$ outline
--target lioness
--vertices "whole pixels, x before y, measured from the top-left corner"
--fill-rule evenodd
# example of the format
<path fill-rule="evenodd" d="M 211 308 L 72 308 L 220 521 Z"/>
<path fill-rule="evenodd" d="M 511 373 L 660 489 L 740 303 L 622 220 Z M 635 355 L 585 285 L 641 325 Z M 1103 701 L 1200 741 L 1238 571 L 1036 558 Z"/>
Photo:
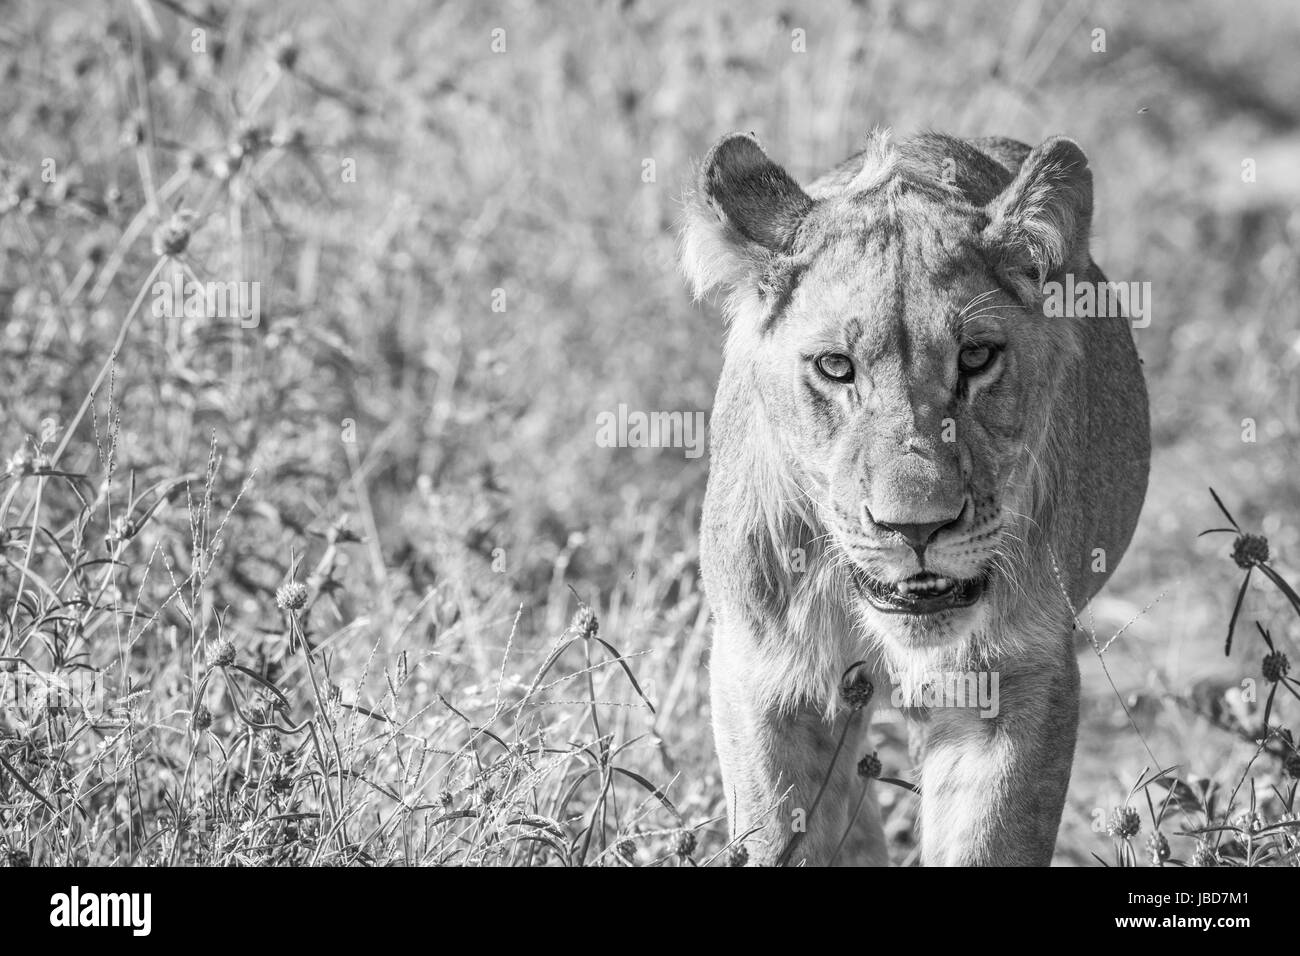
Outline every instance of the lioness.
<path fill-rule="evenodd" d="M 1089 253 L 1093 182 L 1086 157 L 1072 140 L 1053 137 L 1035 148 L 1004 138 L 964 140 L 931 133 L 898 143 L 876 133 L 865 149 L 804 189 L 747 135 L 727 135 L 710 150 L 686 199 L 681 261 L 697 297 L 717 288 L 726 292 L 725 360 L 712 417 L 711 466 L 701 532 L 703 576 L 716 621 L 711 667 L 713 721 L 734 838 L 743 840 L 754 863 L 885 864 L 887 855 L 874 796 L 856 772 L 868 721 L 843 703 L 837 690 L 846 668 L 865 659 L 875 688 L 873 707 L 906 704 L 920 761 L 922 861 L 932 865 L 1048 865 L 1066 794 L 1077 730 L 1079 673 L 1072 646 L 1072 615 L 1106 582 L 1131 538 L 1148 483 L 1149 423 L 1144 381 L 1126 318 L 1047 318 L 1042 285 L 1071 274 L 1075 284 L 1106 281 Z M 997 703 L 926 698 L 924 692 L 955 673 L 996 688 Z M 855 731 L 832 761 L 847 719 Z"/>

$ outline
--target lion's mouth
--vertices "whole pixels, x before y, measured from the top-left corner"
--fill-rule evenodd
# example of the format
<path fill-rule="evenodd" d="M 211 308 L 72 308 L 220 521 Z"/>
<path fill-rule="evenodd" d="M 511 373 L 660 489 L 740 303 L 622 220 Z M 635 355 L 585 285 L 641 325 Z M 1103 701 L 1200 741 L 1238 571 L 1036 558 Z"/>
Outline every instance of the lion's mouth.
<path fill-rule="evenodd" d="M 929 615 L 971 606 L 979 600 L 988 585 L 986 576 L 963 580 L 943 576 L 928 572 L 922 572 L 891 584 L 872 577 L 856 567 L 852 576 L 870 604 L 879 611 L 896 614 Z"/>

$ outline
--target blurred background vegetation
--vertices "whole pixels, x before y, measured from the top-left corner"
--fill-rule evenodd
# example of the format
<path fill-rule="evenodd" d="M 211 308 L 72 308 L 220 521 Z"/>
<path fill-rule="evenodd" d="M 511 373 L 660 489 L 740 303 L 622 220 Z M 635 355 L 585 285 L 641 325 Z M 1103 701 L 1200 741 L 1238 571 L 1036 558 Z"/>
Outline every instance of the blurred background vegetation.
<path fill-rule="evenodd" d="M 0 453 L 35 453 L 47 419 L 56 422 L 49 451 L 76 425 L 59 467 L 91 477 L 79 498 L 70 482 L 10 479 L 0 605 L 58 573 L 57 539 L 83 515 L 88 561 L 136 491 L 191 475 L 190 499 L 176 491 L 117 550 L 100 626 L 66 640 L 69 651 L 154 706 L 129 759 L 154 761 L 144 794 L 121 793 L 116 783 L 85 795 L 117 835 L 83 840 L 85 858 L 101 862 L 149 855 L 120 832 L 164 833 L 188 758 L 191 697 L 218 626 L 268 674 L 288 653 L 274 595 L 296 559 L 315 568 L 341 519 L 354 534 L 313 587 L 313 625 L 334 674 L 359 676 L 363 701 L 386 693 L 382 669 L 401 670 L 409 736 L 466 755 L 435 701 L 440 693 L 474 722 L 522 686 L 583 599 L 658 709 L 650 715 L 616 667 L 599 670 L 591 696 L 618 698 L 615 732 L 639 773 L 661 785 L 707 848 L 723 845 L 722 799 L 707 722 L 707 611 L 699 592 L 695 531 L 708 463 L 671 450 L 600 448 L 596 416 L 618 408 L 708 412 L 721 361 L 718 310 L 692 305 L 675 270 L 675 222 L 691 165 L 722 132 L 755 131 L 771 155 L 805 181 L 854 150 L 870 127 L 1011 136 L 1031 143 L 1064 132 L 1089 153 L 1096 183 L 1094 256 L 1112 279 L 1152 283 L 1152 324 L 1135 333 L 1151 389 L 1155 460 L 1142 527 L 1114 579 L 1091 608 L 1103 639 L 1161 597 L 1106 654 L 1118 697 L 1091 652 L 1080 657 L 1088 697 L 1058 859 L 1083 864 L 1107 847 L 1095 811 L 1120 805 L 1152 757 L 1119 704 L 1122 698 L 1159 763 L 1232 784 L 1253 751 L 1186 702 L 1256 714 L 1239 681 L 1260 676 L 1255 644 L 1243 640 L 1226 662 L 1221 649 L 1239 575 L 1220 538 L 1195 535 L 1222 522 L 1206 489 L 1214 485 L 1245 527 L 1267 534 L 1278 569 L 1293 582 L 1300 572 L 1300 205 L 1300 10 L 1287 2 L 740 2 L 419 3 L 413 2 L 6 2 L 0 26 Z M 157 257 L 154 231 L 182 209 L 193 213 L 182 259 L 200 278 L 261 282 L 261 324 L 155 317 L 145 302 L 95 400 L 96 424 L 77 415 Z M 193 600 L 172 593 L 196 566 L 192 512 L 214 441 L 213 525 L 234 506 Z M 1275 592 L 1252 585 L 1242 613 L 1294 650 L 1300 631 Z M 482 790 L 484 777 L 455 760 L 409 775 L 412 795 Z M 36 809 L 0 821 L 39 861 L 59 852 Z M 912 797 L 885 793 L 898 862 L 912 861 Z M 29 608 L 8 615 L 6 645 L 51 668 L 21 623 Z M 558 701 L 536 723 L 574 735 L 588 711 Z M 83 762 L 90 737 L 67 743 L 58 758 L 91 781 L 119 777 Z M 887 774 L 908 772 L 894 727 L 880 729 Z M 235 734 L 239 720 L 213 689 L 214 734 Z M 31 759 L 28 783 L 56 789 L 56 768 Z M 103 471 L 103 445 L 120 415 L 111 482 Z M 39 599 L 56 606 L 76 589 L 72 580 Z"/>

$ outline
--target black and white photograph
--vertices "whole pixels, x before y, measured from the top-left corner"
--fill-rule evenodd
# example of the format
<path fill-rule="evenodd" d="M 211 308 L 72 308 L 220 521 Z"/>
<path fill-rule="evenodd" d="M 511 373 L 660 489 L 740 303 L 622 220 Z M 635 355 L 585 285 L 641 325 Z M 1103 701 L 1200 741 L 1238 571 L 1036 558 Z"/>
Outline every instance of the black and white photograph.
<path fill-rule="evenodd" d="M 1300 866 L 1300 97 L 1300 6 L 1286 0 L 697 1 L 9 0 L 0 4 L 0 869 L 42 891 L 25 924 L 157 938 L 167 889 L 296 884 L 286 870 L 372 872 L 414 892 L 434 870 L 833 867 L 1110 869 L 1069 883 L 1112 887 L 1088 912 L 1113 937 L 1166 927 L 1237 940 L 1271 920 L 1246 869 Z M 943 876 L 867 878 L 876 904 Z M 152 871 L 154 898 L 113 881 Z M 524 873 L 510 906 L 546 892 Z M 1026 894 L 1065 884 L 1020 874 Z"/>

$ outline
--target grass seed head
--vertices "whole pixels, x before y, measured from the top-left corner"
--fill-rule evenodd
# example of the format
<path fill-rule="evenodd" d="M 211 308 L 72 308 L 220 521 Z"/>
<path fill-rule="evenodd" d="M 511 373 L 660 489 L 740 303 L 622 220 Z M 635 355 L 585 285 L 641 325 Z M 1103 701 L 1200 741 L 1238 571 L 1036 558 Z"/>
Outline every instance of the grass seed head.
<path fill-rule="evenodd" d="M 874 686 L 867 676 L 865 668 L 860 663 L 852 666 L 847 670 L 841 682 L 840 689 L 840 696 L 843 703 L 852 710 L 860 710 L 868 704 L 874 695 Z"/>
<path fill-rule="evenodd" d="M 263 730 L 258 732 L 257 739 L 258 746 L 262 753 L 269 757 L 278 756 L 280 752 L 281 743 L 279 734 L 272 730 Z"/>
<path fill-rule="evenodd" d="M 291 611 L 297 611 L 306 606 L 309 591 L 304 583 L 296 581 L 290 581 L 279 587 L 276 592 L 276 603 L 282 610 Z"/>
<path fill-rule="evenodd" d="M 30 854 L 24 850 L 11 846 L 6 845 L 0 849 L 0 867 L 21 868 L 29 868 L 32 864 Z"/>
<path fill-rule="evenodd" d="M 857 765 L 857 774 L 865 779 L 878 779 L 881 775 L 883 771 L 883 765 L 876 752 L 874 752 L 861 758 Z"/>
<path fill-rule="evenodd" d="M 1113 811 L 1106 830 L 1111 836 L 1126 840 L 1136 837 L 1141 829 L 1141 817 L 1134 807 L 1122 806 Z"/>
<path fill-rule="evenodd" d="M 1232 554 L 1233 561 L 1240 567 L 1246 569 L 1260 563 L 1267 562 L 1269 558 L 1269 550 L 1268 541 L 1264 536 L 1250 533 L 1238 535 L 1234 542 Z"/>
<path fill-rule="evenodd" d="M 155 255 L 179 256 L 185 252 L 191 237 L 192 214 L 185 210 L 172 216 L 157 227 L 152 238 L 152 248 Z"/>
<path fill-rule="evenodd" d="M 110 545 L 114 543 L 128 541 L 134 536 L 137 530 L 131 519 L 125 515 L 119 515 L 113 522 L 107 538 Z"/>
<path fill-rule="evenodd" d="M 212 722 L 212 715 L 209 709 L 201 703 L 195 709 L 192 716 L 191 723 L 193 729 L 196 734 L 201 734 L 211 726 Z"/>
<path fill-rule="evenodd" d="M 1148 841 L 1147 850 L 1153 865 L 1159 865 L 1169 860 L 1171 855 L 1169 843 L 1164 834 L 1157 830 Z"/>
<path fill-rule="evenodd" d="M 226 638 L 222 637 L 215 642 L 212 648 L 212 667 L 226 667 L 232 665 L 236 658 L 236 650 L 233 642 Z"/>
<path fill-rule="evenodd" d="M 1190 860 L 1192 867 L 1217 867 L 1219 863 L 1217 854 L 1211 845 L 1206 840 L 1199 840 Z"/>
<path fill-rule="evenodd" d="M 1263 677 L 1271 683 L 1276 683 L 1286 676 L 1289 670 L 1289 662 L 1286 655 L 1279 651 L 1267 654 L 1264 658 L 1262 664 Z"/>
<path fill-rule="evenodd" d="M 1235 827 L 1243 832 L 1248 837 L 1262 830 L 1264 826 L 1263 818 L 1256 811 L 1248 810 L 1239 814 L 1232 822 Z"/>
<path fill-rule="evenodd" d="M 588 605 L 582 604 L 572 619 L 571 627 L 585 639 L 589 639 L 597 635 L 599 627 L 598 619 L 593 609 Z"/>
<path fill-rule="evenodd" d="M 21 478 L 31 474 L 34 469 L 32 460 L 25 450 L 20 450 L 9 457 L 5 467 L 6 472 L 16 478 Z"/>

